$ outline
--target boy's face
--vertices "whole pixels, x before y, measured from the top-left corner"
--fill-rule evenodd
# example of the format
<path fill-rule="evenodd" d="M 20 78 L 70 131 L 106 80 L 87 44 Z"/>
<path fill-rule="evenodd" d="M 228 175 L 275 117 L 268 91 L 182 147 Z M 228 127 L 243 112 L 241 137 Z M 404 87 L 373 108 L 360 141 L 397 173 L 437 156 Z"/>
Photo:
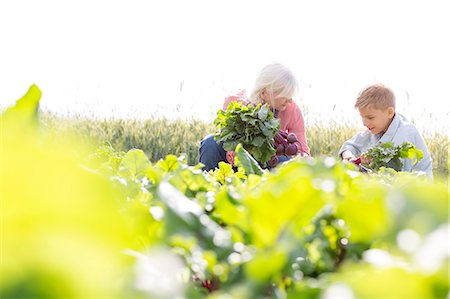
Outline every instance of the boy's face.
<path fill-rule="evenodd" d="M 367 106 L 369 107 L 358 108 L 359 112 L 363 121 L 363 125 L 369 129 L 372 134 L 378 134 L 386 132 L 395 114 L 395 110 L 392 106 L 385 109 L 378 109 Z"/>

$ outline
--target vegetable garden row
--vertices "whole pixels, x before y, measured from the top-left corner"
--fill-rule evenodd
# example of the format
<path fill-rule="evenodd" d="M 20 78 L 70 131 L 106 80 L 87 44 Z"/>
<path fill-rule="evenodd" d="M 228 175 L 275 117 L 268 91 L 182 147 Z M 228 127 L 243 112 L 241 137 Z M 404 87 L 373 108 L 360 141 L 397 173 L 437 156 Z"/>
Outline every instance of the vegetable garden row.
<path fill-rule="evenodd" d="M 370 174 L 360 172 L 358 166 L 328 158 L 312 159 L 297 157 L 270 170 L 262 169 L 241 144 L 236 147 L 237 172 L 228 163 L 221 163 L 215 171 L 203 172 L 200 165 L 189 166 L 183 156 L 169 156 L 152 164 L 142 150 L 136 149 L 120 153 L 108 145 L 94 149 L 67 136 L 57 136 L 40 126 L 37 111 L 40 94 L 38 87 L 32 86 L 27 94 L 2 115 L 1 193 L 2 197 L 2 254 L 0 292 L 3 298 L 81 298 L 101 296 L 105 298 L 440 298 L 447 298 L 449 292 L 448 277 L 448 190 L 442 183 L 434 183 L 418 174 L 402 173 L 383 168 Z"/>

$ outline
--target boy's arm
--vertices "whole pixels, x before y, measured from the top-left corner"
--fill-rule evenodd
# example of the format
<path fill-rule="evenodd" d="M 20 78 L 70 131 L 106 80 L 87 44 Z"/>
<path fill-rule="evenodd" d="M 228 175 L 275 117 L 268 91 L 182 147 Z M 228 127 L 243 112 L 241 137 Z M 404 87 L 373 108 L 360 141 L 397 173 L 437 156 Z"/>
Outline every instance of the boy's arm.
<path fill-rule="evenodd" d="M 344 143 L 339 150 L 338 155 L 344 160 L 349 160 L 349 161 L 361 155 L 362 152 L 365 144 L 369 142 L 369 140 L 367 136 L 366 137 L 364 131 L 363 133 L 359 133 L 355 135 L 350 139 L 344 142 Z"/>
<path fill-rule="evenodd" d="M 359 152 L 356 147 L 354 141 L 356 137 L 357 136 L 355 136 L 350 139 L 344 142 L 344 143 L 341 147 L 338 154 L 342 159 L 347 160 L 354 157 L 356 158 L 357 155 L 359 155 Z"/>
<path fill-rule="evenodd" d="M 341 158 L 344 160 L 350 161 L 356 159 L 355 155 L 349 150 L 345 150 L 343 153 L 342 151 Z"/>

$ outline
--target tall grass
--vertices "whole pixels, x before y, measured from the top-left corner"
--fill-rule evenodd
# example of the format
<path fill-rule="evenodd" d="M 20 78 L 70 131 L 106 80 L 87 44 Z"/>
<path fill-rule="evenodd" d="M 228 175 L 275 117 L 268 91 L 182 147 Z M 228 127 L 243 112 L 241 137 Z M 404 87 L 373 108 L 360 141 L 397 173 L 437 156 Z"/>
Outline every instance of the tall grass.
<path fill-rule="evenodd" d="M 170 120 L 163 118 L 153 118 L 145 120 L 103 119 L 95 119 L 76 116 L 63 118 L 55 115 L 46 113 L 42 117 L 45 125 L 53 127 L 62 133 L 69 132 L 74 132 L 80 140 L 85 141 L 95 142 L 100 145 L 106 142 L 110 143 L 116 150 L 125 151 L 135 148 L 143 150 L 151 161 L 155 162 L 169 154 L 179 155 L 182 153 L 186 154 L 189 165 L 193 165 L 198 163 L 198 156 L 199 142 L 208 132 L 212 132 L 212 126 L 206 123 L 196 120 L 187 121 L 179 120 Z"/>
<path fill-rule="evenodd" d="M 145 120 L 101 119 L 84 118 L 80 116 L 62 117 L 44 112 L 42 119 L 47 126 L 52 126 L 63 132 L 74 131 L 81 140 L 93 140 L 100 145 L 105 142 L 109 142 L 116 150 L 128 151 L 133 148 L 142 149 L 153 162 L 155 162 L 169 154 L 179 155 L 185 153 L 189 164 L 194 165 L 198 163 L 199 155 L 198 151 L 200 142 L 207 134 L 214 132 L 214 125 L 196 119 L 186 120 L 170 120 L 163 118 L 152 118 Z M 358 129 L 351 125 L 342 122 L 336 122 L 331 124 L 317 124 L 309 125 L 307 129 L 307 136 L 312 156 L 336 156 L 339 149 L 343 142 L 355 134 Z M 447 135 L 436 132 L 424 134 L 424 138 L 429 148 L 433 161 L 433 171 L 435 175 L 445 178 L 448 176 L 448 163 L 449 141 Z"/>

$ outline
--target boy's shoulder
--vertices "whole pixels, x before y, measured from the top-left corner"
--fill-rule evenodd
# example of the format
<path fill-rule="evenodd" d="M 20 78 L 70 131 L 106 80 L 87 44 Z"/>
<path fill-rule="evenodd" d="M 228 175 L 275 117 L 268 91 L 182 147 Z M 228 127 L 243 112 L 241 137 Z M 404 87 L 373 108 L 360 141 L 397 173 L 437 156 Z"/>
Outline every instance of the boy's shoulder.
<path fill-rule="evenodd" d="M 401 132 L 408 133 L 406 132 L 414 133 L 418 133 L 418 131 L 415 125 L 411 122 L 404 116 L 401 114 L 397 113 L 396 116 L 398 119 L 398 128 L 399 132 Z"/>
<path fill-rule="evenodd" d="M 394 141 L 394 143 L 398 144 L 402 143 L 406 141 L 410 142 L 415 143 L 422 138 L 420 133 L 416 126 L 411 122 L 407 118 L 400 114 L 396 114 L 395 119 L 395 124 L 393 128 L 388 129 L 388 131 L 381 139 L 382 142 L 390 141 Z"/>

